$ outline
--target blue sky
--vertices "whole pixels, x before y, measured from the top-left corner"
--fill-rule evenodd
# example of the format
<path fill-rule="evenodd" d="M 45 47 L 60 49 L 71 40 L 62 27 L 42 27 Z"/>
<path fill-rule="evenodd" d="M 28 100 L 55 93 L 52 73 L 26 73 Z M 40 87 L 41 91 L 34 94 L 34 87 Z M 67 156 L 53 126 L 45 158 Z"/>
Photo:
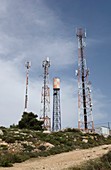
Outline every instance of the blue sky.
<path fill-rule="evenodd" d="M 103 0 L 94 1 L 84 0 L 38 0 L 0 0 L 0 96 L 0 117 L 1 115 L 0 124 L 2 126 L 8 126 L 11 124 L 16 123 L 20 120 L 24 107 L 25 81 L 25 69 L 24 65 L 25 61 L 29 60 L 33 63 L 30 71 L 29 92 L 29 97 L 28 110 L 37 113 L 39 116 L 41 106 L 40 102 L 41 96 L 41 89 L 43 82 L 41 75 L 43 74 L 42 61 L 47 57 L 49 57 L 51 61 L 50 74 L 51 106 L 51 116 L 52 114 L 52 81 L 53 77 L 60 77 L 61 81 L 61 103 L 62 123 L 62 127 L 77 127 L 78 112 L 77 109 L 77 79 L 75 76 L 75 71 L 77 68 L 78 51 L 77 47 L 76 28 L 81 27 L 86 28 L 87 33 L 85 54 L 87 61 L 87 65 L 90 70 L 90 74 L 89 79 L 92 83 L 92 90 L 93 112 L 94 122 L 95 124 L 102 123 L 106 123 L 111 121 L 111 83 L 110 72 L 111 58 L 110 54 L 111 38 L 111 22 L 110 20 L 111 12 L 110 8 L 111 4 L 110 0 L 105 1 Z"/>

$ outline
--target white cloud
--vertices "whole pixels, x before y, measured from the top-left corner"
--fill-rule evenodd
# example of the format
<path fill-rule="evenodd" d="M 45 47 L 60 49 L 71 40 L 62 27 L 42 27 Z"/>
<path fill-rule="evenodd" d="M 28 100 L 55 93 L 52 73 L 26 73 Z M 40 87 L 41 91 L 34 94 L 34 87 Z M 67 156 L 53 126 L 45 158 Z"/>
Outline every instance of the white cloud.
<path fill-rule="evenodd" d="M 0 0 L 0 18 L 3 17 L 7 10 L 7 4 L 6 0 L 2 1 L 3 0 Z"/>
<path fill-rule="evenodd" d="M 75 50 L 75 45 L 72 41 L 71 39 L 67 38 L 65 30 L 64 25 L 56 14 L 49 8 L 44 4 L 44 1 L 38 1 L 31 3 L 31 1 L 19 1 L 12 1 L 8 0 L 10 1 L 5 1 L 4 6 L 6 5 L 5 12 L 4 16 L 5 16 L 4 22 L 3 20 L 2 20 L 0 28 L 0 39 L 2 43 L 0 45 L 0 57 L 1 57 L 7 60 L 8 59 L 14 60 L 18 62 L 24 62 L 25 58 L 26 59 L 32 60 L 34 68 L 34 64 L 37 67 L 41 61 L 41 58 L 43 58 L 47 56 L 50 57 L 53 62 L 53 64 L 61 66 L 61 65 L 68 64 L 72 63 L 75 59 L 75 55 L 73 55 Z M 19 60 L 20 57 L 20 61 Z"/>
<path fill-rule="evenodd" d="M 24 71 L 24 75 L 21 74 L 18 69 L 12 62 L 8 61 L 7 62 L 5 61 L 0 60 L 0 74 L 1 72 L 0 81 L 0 92 L 1 96 L 0 101 L 0 114 L 1 118 L 0 121 L 0 125 L 7 126 L 8 126 L 14 123 L 15 125 L 19 121 L 24 110 L 25 92 L 25 69 Z M 42 82 L 40 81 L 32 81 L 34 80 L 29 79 L 28 96 L 28 109 L 29 113 L 31 111 L 38 114 L 39 116 L 40 110 L 40 102 L 41 88 Z M 30 78 L 30 74 L 29 73 L 29 78 Z"/>
<path fill-rule="evenodd" d="M 77 127 L 78 118 L 77 103 L 77 95 L 78 94 L 74 95 L 75 82 L 73 81 L 72 80 L 72 84 L 67 83 L 69 82 L 64 82 L 64 80 L 61 84 L 61 102 L 62 114 L 61 112 L 62 116 L 62 119 L 63 127 Z"/>
<path fill-rule="evenodd" d="M 0 101 L 0 112 L 1 118 L 0 125 L 9 125 L 15 122 L 16 122 L 19 117 L 20 112 L 21 113 L 23 105 L 22 106 L 23 98 L 23 80 L 18 71 L 15 67 L 11 62 L 8 62 L 0 60 L 0 92 L 1 96 Z"/>

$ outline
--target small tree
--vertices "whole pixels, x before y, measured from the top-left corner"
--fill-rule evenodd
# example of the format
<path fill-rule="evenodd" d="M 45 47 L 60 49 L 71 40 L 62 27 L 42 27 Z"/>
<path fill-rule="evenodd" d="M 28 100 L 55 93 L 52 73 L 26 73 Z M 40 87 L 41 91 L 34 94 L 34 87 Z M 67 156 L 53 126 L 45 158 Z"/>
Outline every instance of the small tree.
<path fill-rule="evenodd" d="M 43 122 L 38 120 L 37 119 L 38 116 L 35 114 L 31 112 L 27 113 L 28 112 L 23 112 L 22 118 L 21 119 L 18 123 L 18 127 L 21 129 L 25 128 L 28 129 L 38 130 L 42 130 L 42 128 Z"/>

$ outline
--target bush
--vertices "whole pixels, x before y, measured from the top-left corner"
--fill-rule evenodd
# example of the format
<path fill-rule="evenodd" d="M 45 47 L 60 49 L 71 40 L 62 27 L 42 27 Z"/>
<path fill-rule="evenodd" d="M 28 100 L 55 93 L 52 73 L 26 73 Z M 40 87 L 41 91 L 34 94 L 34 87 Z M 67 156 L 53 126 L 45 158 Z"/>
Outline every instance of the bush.
<path fill-rule="evenodd" d="M 7 151 L 8 150 L 8 146 L 6 145 L 2 145 L 4 144 L 0 145 L 0 150 L 5 151 Z"/>
<path fill-rule="evenodd" d="M 10 161 L 10 154 L 6 154 L 4 155 L 0 155 L 0 166 L 5 167 L 11 167 L 12 165 L 12 163 Z"/>
<path fill-rule="evenodd" d="M 71 132 L 78 133 L 82 133 L 79 129 L 71 128 L 67 128 L 63 131 L 66 132 Z"/>
<path fill-rule="evenodd" d="M 82 170 L 78 167 L 72 167 L 67 170 Z"/>
<path fill-rule="evenodd" d="M 31 157 L 27 154 L 22 153 L 16 154 L 10 154 L 12 153 L 8 154 L 10 153 L 4 155 L 0 155 L 0 166 L 7 167 L 13 166 L 13 163 L 19 163 L 24 161 L 30 158 Z"/>
<path fill-rule="evenodd" d="M 54 155 L 60 153 L 61 153 L 61 147 L 54 147 L 49 150 L 50 155 Z"/>
<path fill-rule="evenodd" d="M 102 156 L 104 157 L 101 157 L 101 162 L 104 162 L 104 167 L 108 168 L 106 169 L 111 169 L 111 151 L 110 151 L 106 154 Z"/>
<path fill-rule="evenodd" d="M 45 157 L 50 156 L 50 153 L 46 151 L 41 151 L 43 152 L 39 152 L 38 155 L 40 157 Z"/>
<path fill-rule="evenodd" d="M 39 150 L 44 151 L 46 150 L 46 147 L 44 145 L 40 145 L 38 148 Z"/>
<path fill-rule="evenodd" d="M 34 147 L 30 145 L 24 144 L 22 144 L 24 148 L 24 152 L 30 152 L 34 150 Z"/>
<path fill-rule="evenodd" d="M 12 157 L 12 163 L 20 163 L 30 158 L 31 157 L 27 154 L 23 153 L 18 153 L 20 154 L 14 154 Z"/>
<path fill-rule="evenodd" d="M 68 169 L 71 170 L 111 170 L 111 151 L 101 157 L 100 159 L 91 160 L 86 162 L 86 163 L 81 166 L 77 167 L 72 167 Z"/>
<path fill-rule="evenodd" d="M 6 160 L 1 160 L 0 162 L 0 166 L 5 167 L 12 167 L 13 166 L 11 162 L 10 164 L 10 161 Z"/>
<path fill-rule="evenodd" d="M 43 122 L 38 120 L 37 119 L 38 116 L 35 114 L 31 112 L 29 113 L 25 112 L 24 111 L 21 119 L 18 123 L 18 127 L 21 129 L 27 128 L 26 129 L 38 130 L 42 130 L 42 128 Z"/>
<path fill-rule="evenodd" d="M 6 137 L 5 142 L 10 143 L 15 143 L 15 138 L 10 136 L 11 137 Z"/>

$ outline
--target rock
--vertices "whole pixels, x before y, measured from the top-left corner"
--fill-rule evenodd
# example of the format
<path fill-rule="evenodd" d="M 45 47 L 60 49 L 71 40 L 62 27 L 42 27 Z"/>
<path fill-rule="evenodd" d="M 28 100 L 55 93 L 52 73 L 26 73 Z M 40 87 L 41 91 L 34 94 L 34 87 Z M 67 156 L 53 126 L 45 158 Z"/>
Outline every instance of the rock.
<path fill-rule="evenodd" d="M 3 145 L 8 146 L 8 143 L 7 143 L 3 141 L 0 143 L 0 145 Z"/>
<path fill-rule="evenodd" d="M 43 133 L 50 134 L 52 132 L 50 131 L 47 130 L 43 131 Z"/>
<path fill-rule="evenodd" d="M 86 139 L 81 140 L 85 143 L 88 143 L 88 140 Z"/>
<path fill-rule="evenodd" d="M 53 144 L 46 142 L 48 143 L 44 143 L 44 146 L 48 148 L 53 148 L 55 146 Z"/>
<path fill-rule="evenodd" d="M 74 138 L 74 142 L 78 141 L 76 140 L 78 139 Z"/>
<path fill-rule="evenodd" d="M 8 149 L 9 153 L 17 153 L 22 152 L 24 148 L 23 147 L 21 144 L 22 143 L 16 143 L 18 142 L 9 144 Z"/>
<path fill-rule="evenodd" d="M 0 135 L 3 135 L 3 132 L 0 128 Z"/>
<path fill-rule="evenodd" d="M 94 136 L 90 136 L 90 138 L 94 140 Z"/>
<path fill-rule="evenodd" d="M 14 134 L 19 134 L 19 131 L 14 131 Z"/>

